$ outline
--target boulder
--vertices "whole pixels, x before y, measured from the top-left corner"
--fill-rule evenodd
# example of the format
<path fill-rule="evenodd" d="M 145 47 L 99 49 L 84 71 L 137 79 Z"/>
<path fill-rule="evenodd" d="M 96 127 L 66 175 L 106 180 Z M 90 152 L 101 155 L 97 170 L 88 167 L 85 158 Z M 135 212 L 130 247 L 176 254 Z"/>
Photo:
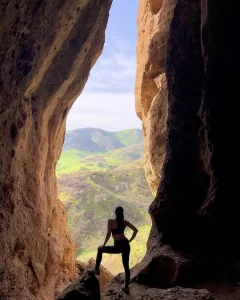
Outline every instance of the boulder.
<path fill-rule="evenodd" d="M 76 281 L 65 289 L 58 298 L 58 300 L 100 300 L 100 287 L 99 282 L 96 276 L 86 271 L 81 279 Z"/>
<path fill-rule="evenodd" d="M 95 259 L 91 258 L 89 261 L 84 263 L 78 260 L 76 260 L 76 272 L 80 278 L 81 278 L 86 271 L 95 267 Z M 100 274 L 101 275 L 97 276 L 99 280 L 100 286 L 101 289 L 115 277 L 102 265 L 100 267 Z"/>

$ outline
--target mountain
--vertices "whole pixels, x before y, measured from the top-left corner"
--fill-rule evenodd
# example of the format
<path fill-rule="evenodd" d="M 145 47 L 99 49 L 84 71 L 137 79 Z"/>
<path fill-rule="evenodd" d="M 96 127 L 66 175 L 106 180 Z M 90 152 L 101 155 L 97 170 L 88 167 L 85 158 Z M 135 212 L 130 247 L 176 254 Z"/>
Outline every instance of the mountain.
<path fill-rule="evenodd" d="M 129 163 L 138 159 L 142 158 L 143 154 L 143 145 L 144 144 L 140 143 L 135 145 L 129 146 L 114 150 L 103 153 L 93 153 L 75 149 L 69 149 L 63 151 L 60 159 L 57 166 L 57 175 L 60 175 L 62 173 L 70 173 L 78 171 L 90 170 L 94 171 L 95 170 L 103 170 L 112 169 L 125 164 Z"/>
<path fill-rule="evenodd" d="M 63 149 L 65 150 L 70 149 L 76 149 L 81 151 L 93 153 L 104 152 L 125 147 L 126 146 L 134 145 L 142 142 L 142 131 L 139 129 L 132 129 L 115 132 L 111 132 L 96 128 L 84 128 L 82 129 L 75 129 L 67 132 L 65 138 Z"/>
<path fill-rule="evenodd" d="M 108 132 L 100 129 L 88 128 L 67 132 L 62 153 L 56 169 L 57 173 L 59 196 L 67 211 L 67 215 L 68 227 L 72 233 L 77 243 L 77 255 L 80 260 L 86 260 L 96 255 L 96 250 L 99 245 L 103 243 L 106 232 L 106 222 L 108 218 L 114 217 L 114 211 L 115 207 L 120 205 L 124 207 L 126 218 L 138 226 L 139 232 L 138 236 L 132 245 L 131 266 L 138 262 L 145 253 L 145 248 L 150 228 L 150 218 L 148 212 L 148 208 L 152 200 L 152 196 L 146 181 L 143 166 L 143 146 L 141 130 L 133 129 L 116 132 Z M 108 255 L 103 257 L 103 264 L 114 273 L 118 273 L 122 270 L 121 261 L 121 257 Z M 131 233 L 127 230 L 127 235 Z"/>

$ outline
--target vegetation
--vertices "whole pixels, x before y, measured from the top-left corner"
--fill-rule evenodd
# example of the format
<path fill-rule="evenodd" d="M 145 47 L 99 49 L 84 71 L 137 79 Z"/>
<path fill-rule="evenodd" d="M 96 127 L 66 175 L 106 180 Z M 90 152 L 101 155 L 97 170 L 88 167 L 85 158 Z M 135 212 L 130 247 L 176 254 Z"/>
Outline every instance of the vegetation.
<path fill-rule="evenodd" d="M 113 132 L 105 131 L 100 129 L 92 128 L 85 128 L 83 129 L 77 129 L 70 131 L 68 131 L 66 137 L 65 136 L 64 150 L 71 149 L 76 149 L 92 153 L 101 152 L 105 152 L 123 147 L 137 144 L 142 141 L 142 133 L 140 129 L 131 129 L 117 132 Z"/>
<path fill-rule="evenodd" d="M 126 219 L 131 220 L 139 229 L 139 233 L 136 240 L 132 242 L 131 266 L 135 264 L 141 259 L 145 252 L 146 243 L 150 228 L 150 218 L 147 211 L 152 199 L 145 177 L 142 162 L 143 150 L 142 139 L 139 130 L 128 130 L 114 133 L 103 131 L 99 129 L 79 129 L 66 134 L 65 143 L 62 154 L 57 166 L 59 196 L 66 208 L 68 219 L 68 226 L 74 237 L 77 243 L 77 255 L 81 261 L 95 256 L 97 247 L 103 243 L 106 232 L 106 225 L 107 219 L 114 217 L 114 211 L 115 207 L 120 205 L 124 207 Z M 122 271 L 121 258 L 118 254 L 117 255 L 104 256 L 103 264 L 114 273 Z M 120 147 L 106 151 L 106 149 L 118 144 L 112 142 L 114 136 L 121 145 L 121 149 Z M 93 154 L 93 142 L 105 149 L 101 154 L 98 149 L 96 146 Z M 77 141 L 73 139 L 73 135 L 77 136 Z M 100 140 L 102 138 L 108 140 L 105 142 Z M 73 145 L 75 148 L 68 148 Z M 131 233 L 127 231 L 127 236 Z"/>
<path fill-rule="evenodd" d="M 138 228 L 139 231 L 137 236 L 132 242 L 130 245 L 131 246 L 130 259 L 130 267 L 132 267 L 141 261 L 146 252 L 146 244 L 150 231 L 151 227 L 150 223 L 146 225 L 140 226 Z M 115 275 L 121 272 L 123 272 L 122 259 L 120 254 L 114 255 L 115 254 L 108 255 L 110 254 L 103 254 L 103 258 L 102 263 L 104 267 L 111 271 L 112 274 Z M 96 257 L 97 251 L 96 247 L 94 250 L 90 251 L 84 251 L 79 255 L 78 259 L 84 261 L 86 261 L 93 257 Z M 126 235 L 128 238 L 131 236 L 131 232 L 127 230 Z M 113 240 L 110 240 L 108 244 L 109 245 L 113 244 Z M 103 239 L 100 243 L 100 244 L 103 243 Z"/>

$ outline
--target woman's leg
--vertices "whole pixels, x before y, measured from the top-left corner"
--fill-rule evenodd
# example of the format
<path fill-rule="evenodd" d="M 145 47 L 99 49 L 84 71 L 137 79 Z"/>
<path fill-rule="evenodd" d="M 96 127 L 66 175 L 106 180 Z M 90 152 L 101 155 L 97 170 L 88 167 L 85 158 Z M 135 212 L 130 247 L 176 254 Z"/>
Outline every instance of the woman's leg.
<path fill-rule="evenodd" d="M 114 246 L 104 246 L 106 247 L 99 248 L 98 251 L 96 260 L 96 264 L 95 269 L 98 270 L 99 270 L 102 259 L 102 254 L 105 253 L 114 254 L 118 254 L 122 252 Z"/>
<path fill-rule="evenodd" d="M 130 250 L 130 246 L 128 245 L 127 249 L 124 249 L 126 250 L 122 252 L 122 262 L 124 267 L 125 273 L 125 287 L 128 288 L 130 281 L 130 275 L 129 260 Z"/>

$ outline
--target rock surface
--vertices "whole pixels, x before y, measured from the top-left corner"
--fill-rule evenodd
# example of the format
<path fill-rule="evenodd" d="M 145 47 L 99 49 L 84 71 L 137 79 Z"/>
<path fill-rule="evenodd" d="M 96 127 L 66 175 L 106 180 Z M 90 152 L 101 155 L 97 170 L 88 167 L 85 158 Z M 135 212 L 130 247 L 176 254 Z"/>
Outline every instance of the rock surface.
<path fill-rule="evenodd" d="M 89 269 L 93 269 L 95 266 L 95 261 L 94 259 L 90 259 L 87 263 L 79 262 L 81 261 L 76 260 L 76 271 L 79 277 L 81 278 L 85 272 Z M 100 285 L 100 289 L 101 289 L 114 278 L 112 274 L 102 265 L 100 267 L 100 276 L 98 276 L 99 283 Z"/>
<path fill-rule="evenodd" d="M 101 289 L 114 278 L 113 276 L 105 267 L 101 265 L 100 268 L 100 276 L 98 276 L 99 281 L 100 285 L 100 287 Z M 95 267 L 95 261 L 94 259 L 90 259 L 87 265 L 87 269 L 91 269 Z"/>
<path fill-rule="evenodd" d="M 161 174 L 165 153 L 166 133 L 168 110 L 168 97 L 166 74 L 167 43 L 170 25 L 177 0 L 140 0 L 138 19 L 138 32 L 136 86 L 136 112 L 142 121 L 145 156 L 145 172 L 147 180 L 153 195 L 155 195 L 160 182 Z"/>
<path fill-rule="evenodd" d="M 65 210 L 58 200 L 55 173 L 55 167 L 61 151 L 64 137 L 66 116 L 74 101 L 81 92 L 87 80 L 90 70 L 103 48 L 105 31 L 111 0 L 80 0 L 64 1 L 60 0 L 36 1 L 13 0 L 0 2 L 0 124 L 0 251 L 0 299 L 48 300 L 53 299 L 55 287 L 64 286 L 75 279 L 75 245 L 66 229 Z"/>
<path fill-rule="evenodd" d="M 142 119 L 145 143 L 145 166 L 147 178 L 152 191 L 156 197 L 150 208 L 153 225 L 145 258 L 135 269 L 134 278 L 143 284 L 154 286 L 182 284 L 186 286 L 208 282 L 239 279 L 240 246 L 238 240 L 240 228 L 240 206 L 237 175 L 240 149 L 237 142 L 239 113 L 236 107 L 239 74 L 236 23 L 238 10 L 230 3 L 226 5 L 216 0 L 140 0 L 139 21 L 138 64 L 136 90 L 136 109 L 138 116 Z M 111 0 L 74 0 L 70 1 L 54 0 L 45 1 L 3 0 L 0 5 L 0 178 L 0 299 L 53 300 L 55 287 L 62 287 L 75 279 L 75 245 L 66 229 L 65 212 L 57 197 L 55 166 L 60 154 L 64 136 L 66 115 L 84 86 L 91 68 L 102 50 L 105 31 Z M 152 290 L 142 291 L 141 297 Z M 157 290 L 160 295 L 167 291 Z"/>
<path fill-rule="evenodd" d="M 238 59 L 234 21 L 235 12 L 233 6 L 226 7 L 217 1 L 180 0 L 174 1 L 141 1 L 140 10 L 138 56 L 138 80 L 136 86 L 136 111 L 143 121 L 143 129 L 152 126 L 153 130 L 145 130 L 146 174 L 151 188 L 154 194 L 161 175 L 161 181 L 155 199 L 150 208 L 153 225 L 149 240 L 147 253 L 143 262 L 138 266 L 141 282 L 151 284 L 149 279 L 154 277 L 157 272 L 163 275 L 168 285 L 179 284 L 188 286 L 197 282 L 233 280 L 239 280 L 240 274 L 238 265 L 240 260 L 240 247 L 237 237 L 240 230 L 240 203 L 237 199 L 238 185 L 235 169 L 239 162 L 239 146 L 235 143 L 238 132 L 238 112 L 235 108 L 234 94 L 239 94 L 235 80 L 238 76 L 235 64 Z M 155 103 L 152 99 L 161 91 L 153 82 L 160 72 L 163 77 L 165 71 L 168 93 L 167 104 L 161 104 L 169 114 L 164 120 L 160 111 L 154 117 L 145 118 Z M 160 23 L 155 25 L 166 4 L 167 8 L 170 4 L 175 5 L 174 14 L 170 13 L 170 29 L 168 29 L 167 50 L 163 59 L 160 37 L 154 40 L 152 32 L 161 31 Z M 166 137 L 165 155 L 162 172 L 161 168 L 163 159 L 160 144 L 157 137 L 161 130 L 165 131 L 163 146 Z M 151 48 L 156 50 L 155 56 L 157 60 L 150 62 Z M 148 47 L 154 42 L 160 42 L 158 47 Z M 149 79 L 152 69 L 155 77 Z M 161 9 L 157 8 L 158 3 L 163 5 Z M 162 61 L 166 61 L 165 70 L 163 66 Z M 151 145 L 156 145 L 156 152 Z M 155 282 L 157 286 L 163 282 Z M 152 157 L 158 151 L 156 158 Z"/>
<path fill-rule="evenodd" d="M 85 300 L 100 300 L 100 287 L 99 282 L 96 276 L 87 272 L 86 272 L 80 281 L 78 280 L 66 288 L 58 298 L 58 300 L 80 300 L 78 299 Z"/>
<path fill-rule="evenodd" d="M 113 281 L 111 284 L 107 285 L 102 293 L 101 298 L 103 300 L 117 300 L 121 299 L 144 300 L 185 300 L 212 300 L 216 299 L 206 290 L 202 289 L 197 290 L 195 289 L 185 289 L 178 287 L 167 289 L 148 288 L 148 287 L 134 283 L 130 285 L 130 295 L 126 295 L 126 294 L 122 292 L 118 281 Z"/>

